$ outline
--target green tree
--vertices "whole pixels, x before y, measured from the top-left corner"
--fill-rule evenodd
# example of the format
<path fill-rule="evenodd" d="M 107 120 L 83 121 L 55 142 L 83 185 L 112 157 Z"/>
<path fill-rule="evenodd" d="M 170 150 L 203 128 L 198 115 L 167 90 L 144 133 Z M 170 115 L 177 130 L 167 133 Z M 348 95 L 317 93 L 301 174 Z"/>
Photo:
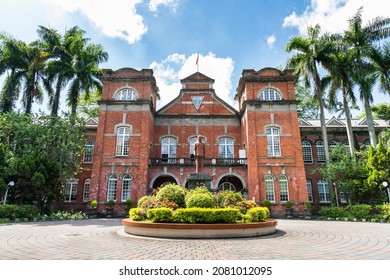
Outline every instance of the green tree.
<path fill-rule="evenodd" d="M 362 8 L 360 8 L 354 16 L 348 20 L 349 24 L 348 28 L 344 33 L 344 40 L 351 50 L 352 58 L 356 65 L 354 78 L 359 87 L 360 93 L 360 98 L 364 105 L 371 145 L 376 147 L 377 143 L 373 119 L 370 105 L 373 100 L 372 93 L 372 89 L 375 83 L 376 76 L 374 67 L 372 65 L 372 58 L 375 51 L 373 44 L 382 39 L 390 37 L 390 18 L 384 18 L 378 17 L 365 26 L 363 26 L 362 19 Z"/>
<path fill-rule="evenodd" d="M 331 107 L 335 108 L 337 103 L 337 94 L 340 90 L 342 94 L 342 107 L 346 120 L 347 135 L 349 144 L 350 153 L 353 157 L 355 146 L 352 127 L 351 114 L 349 108 L 349 102 L 356 103 L 356 99 L 353 91 L 354 83 L 353 79 L 352 79 L 354 71 L 354 65 L 351 54 L 346 45 L 342 41 L 342 37 L 337 35 L 333 35 L 331 36 L 326 36 L 327 40 L 334 46 L 332 51 L 328 54 L 330 59 L 324 66 L 330 75 L 325 78 L 328 80 L 329 90 L 328 100 Z"/>
<path fill-rule="evenodd" d="M 380 141 L 376 148 L 370 146 L 368 158 L 367 163 L 368 175 L 367 182 L 369 186 L 378 190 L 382 189 L 382 184 L 384 181 L 389 182 L 390 180 L 390 147 L 385 147 Z"/>
<path fill-rule="evenodd" d="M 107 61 L 108 55 L 101 45 L 88 42 L 90 40 L 84 37 L 85 33 L 86 32 L 75 26 L 71 35 L 66 38 L 69 42 L 69 51 L 72 56 L 72 69 L 73 75 L 70 82 L 67 100 L 68 104 L 71 108 L 71 115 L 75 117 L 79 99 L 81 93 L 86 93 L 85 97 L 88 98 L 91 91 L 96 90 L 101 91 L 101 83 L 99 78 L 102 73 L 101 69 L 98 68 L 99 64 Z"/>
<path fill-rule="evenodd" d="M 318 119 L 319 117 L 319 112 L 318 101 L 317 103 L 315 96 L 311 95 L 310 89 L 306 88 L 300 81 L 299 83 L 295 85 L 296 98 L 299 102 L 298 106 L 297 104 L 298 117 L 302 118 L 311 119 Z"/>
<path fill-rule="evenodd" d="M 380 103 L 382 104 L 378 104 L 371 107 L 373 114 L 374 117 L 385 120 L 390 121 L 390 104 L 386 103 Z"/>
<path fill-rule="evenodd" d="M 286 48 L 287 52 L 297 51 L 297 53 L 287 61 L 287 67 L 294 69 L 296 74 L 304 81 L 306 87 L 310 88 L 312 84 L 314 88 L 314 93 L 318 103 L 320 111 L 320 119 L 322 131 L 322 136 L 324 143 L 326 161 L 329 161 L 329 149 L 328 140 L 325 122 L 325 116 L 323 96 L 320 74 L 318 69 L 320 65 L 329 62 L 329 43 L 320 36 L 320 27 L 318 24 L 313 27 L 308 27 L 308 37 L 294 37 L 287 43 Z"/>
<path fill-rule="evenodd" d="M 73 178 L 80 171 L 81 157 L 85 141 L 83 134 L 83 123 L 68 117 L 61 118 L 50 116 L 27 115 L 11 112 L 0 115 L 0 143 L 6 144 L 6 152 L 0 152 L 0 158 L 5 153 L 5 159 L 0 159 L 2 163 L 5 162 L 3 177 L 15 181 L 15 186 L 12 190 L 11 202 L 25 204 L 36 203 L 42 212 L 48 212 L 55 201 L 62 202 L 62 187 L 68 179 Z"/>

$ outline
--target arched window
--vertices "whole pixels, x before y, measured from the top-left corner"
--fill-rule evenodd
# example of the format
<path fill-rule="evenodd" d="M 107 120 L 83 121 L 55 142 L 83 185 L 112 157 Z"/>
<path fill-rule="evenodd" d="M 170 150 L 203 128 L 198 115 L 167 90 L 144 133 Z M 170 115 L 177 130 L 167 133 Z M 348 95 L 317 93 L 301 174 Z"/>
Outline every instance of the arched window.
<path fill-rule="evenodd" d="M 316 146 L 317 158 L 318 162 L 325 162 L 326 160 L 325 152 L 324 143 L 323 141 L 318 141 L 316 142 Z"/>
<path fill-rule="evenodd" d="M 84 202 L 88 202 L 89 200 L 90 183 L 90 179 L 88 178 L 89 179 L 85 179 L 84 184 L 83 196 L 83 200 Z"/>
<path fill-rule="evenodd" d="M 264 89 L 266 90 L 261 91 L 259 95 L 259 99 L 261 100 L 268 101 L 280 100 L 282 99 L 280 93 L 273 89 Z"/>
<path fill-rule="evenodd" d="M 274 184 L 274 180 L 272 175 L 265 175 L 264 180 L 265 180 L 266 194 L 266 199 L 272 202 L 276 201 L 275 200 Z"/>
<path fill-rule="evenodd" d="M 221 183 L 218 188 L 220 190 L 224 191 L 226 190 L 236 192 L 236 188 L 235 187 L 232 183 L 228 182 L 223 182 L 225 183 Z"/>
<path fill-rule="evenodd" d="M 94 147 L 94 142 L 90 140 L 86 142 L 85 147 L 84 155 L 83 160 L 84 163 L 92 163 L 93 159 Z"/>
<path fill-rule="evenodd" d="M 137 94 L 133 89 L 129 88 L 124 88 L 117 92 L 117 94 L 115 96 L 115 100 L 127 100 L 125 101 L 136 100 L 137 98 Z"/>
<path fill-rule="evenodd" d="M 285 202 L 289 200 L 288 183 L 287 176 L 283 175 L 282 174 L 279 178 L 280 190 L 280 200 L 281 202 Z"/>
<path fill-rule="evenodd" d="M 339 144 L 337 141 L 333 140 L 331 141 L 330 141 L 329 145 L 330 149 L 337 147 Z"/>
<path fill-rule="evenodd" d="M 132 178 L 131 176 L 127 174 L 128 175 L 123 176 L 122 181 L 122 190 L 121 201 L 124 202 L 129 198 L 131 197 L 131 186 Z"/>
<path fill-rule="evenodd" d="M 177 140 L 173 137 L 165 137 L 161 139 L 161 156 L 165 162 L 174 163 L 175 161 L 176 156 L 176 152 Z M 165 160 L 168 159 L 169 157 L 169 160 Z"/>
<path fill-rule="evenodd" d="M 77 190 L 78 186 L 78 179 L 68 179 L 65 185 L 64 192 L 64 200 L 65 202 L 69 202 L 76 201 Z"/>
<path fill-rule="evenodd" d="M 279 128 L 273 127 L 271 127 L 266 129 L 267 142 L 268 154 L 269 157 L 281 156 L 280 143 L 280 141 Z"/>
<path fill-rule="evenodd" d="M 128 127 L 119 127 L 117 128 L 116 137 L 116 156 L 127 156 L 129 152 L 129 146 L 130 128 Z"/>
<path fill-rule="evenodd" d="M 330 202 L 330 196 L 329 185 L 327 181 L 325 180 L 319 180 L 318 183 L 318 187 L 319 201 L 322 202 Z"/>
<path fill-rule="evenodd" d="M 308 196 L 308 201 L 312 202 L 313 201 L 313 197 L 312 182 L 310 179 L 306 179 L 307 188 Z"/>
<path fill-rule="evenodd" d="M 112 200 L 116 200 L 117 184 L 117 176 L 115 175 L 111 175 L 108 180 L 107 200 L 108 201 L 112 199 Z"/>
<path fill-rule="evenodd" d="M 304 163 L 313 163 L 312 152 L 312 147 L 310 142 L 305 140 L 301 142 L 302 147 L 302 151 Z"/>
<path fill-rule="evenodd" d="M 219 151 L 219 158 L 233 158 L 234 156 L 234 141 L 232 138 L 228 137 L 223 137 L 218 139 Z"/>

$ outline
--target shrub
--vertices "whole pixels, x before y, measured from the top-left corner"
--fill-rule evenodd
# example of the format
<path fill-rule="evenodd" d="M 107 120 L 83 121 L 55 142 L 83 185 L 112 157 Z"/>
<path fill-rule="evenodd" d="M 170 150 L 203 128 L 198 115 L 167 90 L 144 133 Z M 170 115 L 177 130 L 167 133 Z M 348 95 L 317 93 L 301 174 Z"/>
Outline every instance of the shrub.
<path fill-rule="evenodd" d="M 212 209 L 208 208 L 185 208 L 183 209 L 179 209 L 174 212 L 172 218 L 173 221 L 179 223 L 190 223 L 194 224 L 199 223 L 209 224 L 216 223 L 236 223 L 239 212 L 238 209 L 230 208 L 217 208 Z"/>
<path fill-rule="evenodd" d="M 137 203 L 137 207 L 140 208 L 144 208 L 146 207 L 142 207 L 142 205 L 145 201 L 150 199 L 152 197 L 150 196 L 144 196 L 140 198 Z"/>
<path fill-rule="evenodd" d="M 257 206 L 257 204 L 251 200 L 244 200 L 240 202 L 237 202 L 235 208 L 237 208 L 242 214 L 246 214 L 248 210 L 252 208 Z"/>
<path fill-rule="evenodd" d="M 131 208 L 129 212 L 129 217 L 134 221 L 142 221 L 146 219 L 146 213 L 145 209 L 139 208 Z"/>
<path fill-rule="evenodd" d="M 159 208 L 151 209 L 147 210 L 147 218 L 151 220 L 153 222 L 157 222 L 162 223 L 171 222 L 172 220 L 172 214 L 173 210 L 171 208 L 161 207 L 163 208 Z"/>
<path fill-rule="evenodd" d="M 167 199 L 172 202 L 176 203 L 179 207 L 185 207 L 185 201 L 184 199 L 185 197 L 183 188 L 175 184 L 167 184 L 162 187 L 158 192 L 156 196 L 157 200 L 162 201 L 165 199 Z"/>
<path fill-rule="evenodd" d="M 346 209 L 346 210 L 353 218 L 362 219 L 366 218 L 365 219 L 369 218 L 370 214 L 371 210 L 372 212 L 372 207 L 371 205 L 363 204 L 357 204 L 355 205 L 348 205 Z"/>
<path fill-rule="evenodd" d="M 320 216 L 328 218 L 338 218 L 347 217 L 348 215 L 348 214 L 345 208 L 339 207 L 322 207 L 319 211 L 318 213 L 319 215 Z"/>
<path fill-rule="evenodd" d="M 261 204 L 262 206 L 268 208 L 269 210 L 270 212 L 271 210 L 271 202 L 269 200 L 265 199 L 264 199 Z"/>
<path fill-rule="evenodd" d="M 92 209 L 96 209 L 97 208 L 97 204 L 98 204 L 97 200 L 93 200 L 90 202 L 90 206 Z"/>
<path fill-rule="evenodd" d="M 127 209 L 130 209 L 132 207 L 133 203 L 132 199 L 131 198 L 127 198 L 127 200 L 125 202 Z"/>
<path fill-rule="evenodd" d="M 216 205 L 222 208 L 233 207 L 237 204 L 236 203 L 243 201 L 244 199 L 241 193 L 239 192 L 235 192 L 227 190 L 219 192 L 216 195 Z"/>
<path fill-rule="evenodd" d="M 288 208 L 292 208 L 293 204 L 293 202 L 292 201 L 288 201 L 285 203 L 285 207 Z"/>
<path fill-rule="evenodd" d="M 247 216 L 249 216 L 249 222 L 264 222 L 268 220 L 270 216 L 270 212 L 268 208 L 264 207 L 256 207 L 249 209 L 247 213 Z M 247 217 L 243 218 L 246 219 L 246 218 Z"/>
<path fill-rule="evenodd" d="M 380 214 L 380 218 L 386 221 L 390 221 L 390 203 L 384 203 L 383 205 L 379 205 L 378 207 L 380 211 L 379 216 Z"/>
<path fill-rule="evenodd" d="M 0 218 L 6 218 L 10 219 L 19 218 L 31 218 L 38 215 L 39 211 L 39 209 L 34 205 L 14 205 L 6 204 L 4 205 L 0 205 Z"/>
<path fill-rule="evenodd" d="M 110 199 L 107 203 L 107 207 L 111 207 L 110 208 L 114 207 L 115 203 L 116 202 L 112 199 Z"/>
<path fill-rule="evenodd" d="M 204 193 L 200 192 L 198 193 L 194 193 L 188 196 L 188 199 L 186 195 L 186 207 L 189 208 L 199 207 L 200 208 L 214 208 L 215 206 L 214 198 L 213 197 L 211 193 Z"/>

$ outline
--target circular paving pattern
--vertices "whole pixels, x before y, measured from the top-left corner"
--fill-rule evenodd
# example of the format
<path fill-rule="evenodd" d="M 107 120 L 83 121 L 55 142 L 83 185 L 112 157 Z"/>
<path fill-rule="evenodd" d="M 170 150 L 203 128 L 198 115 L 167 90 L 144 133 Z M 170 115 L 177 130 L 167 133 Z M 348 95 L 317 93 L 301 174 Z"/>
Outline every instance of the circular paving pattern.
<path fill-rule="evenodd" d="M 319 221 L 291 220 L 278 220 L 277 233 L 266 236 L 250 238 L 212 239 L 168 239 L 148 238 L 133 236 L 125 233 L 120 219 L 95 219 L 89 220 L 34 222 L 7 224 L 0 224 L 0 260 L 7 260 L 114 260 L 132 259 L 145 260 L 238 260 L 254 260 L 258 259 L 269 260 L 339 260 L 390 260 L 390 224 L 364 222 Z"/>

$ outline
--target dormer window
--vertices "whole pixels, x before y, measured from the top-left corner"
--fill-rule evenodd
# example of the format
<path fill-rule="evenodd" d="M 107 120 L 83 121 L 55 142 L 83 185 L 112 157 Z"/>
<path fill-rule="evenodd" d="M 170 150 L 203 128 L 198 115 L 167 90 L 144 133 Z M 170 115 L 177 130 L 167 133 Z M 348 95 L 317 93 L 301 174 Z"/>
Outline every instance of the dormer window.
<path fill-rule="evenodd" d="M 262 91 L 261 91 L 259 95 L 259 99 L 262 100 L 267 101 L 282 100 L 280 93 L 273 89 L 266 89 Z"/>
<path fill-rule="evenodd" d="M 137 98 L 137 94 L 133 89 L 129 88 L 124 88 L 117 92 L 117 94 L 115 96 L 115 100 L 127 100 L 125 101 L 136 100 Z"/>

